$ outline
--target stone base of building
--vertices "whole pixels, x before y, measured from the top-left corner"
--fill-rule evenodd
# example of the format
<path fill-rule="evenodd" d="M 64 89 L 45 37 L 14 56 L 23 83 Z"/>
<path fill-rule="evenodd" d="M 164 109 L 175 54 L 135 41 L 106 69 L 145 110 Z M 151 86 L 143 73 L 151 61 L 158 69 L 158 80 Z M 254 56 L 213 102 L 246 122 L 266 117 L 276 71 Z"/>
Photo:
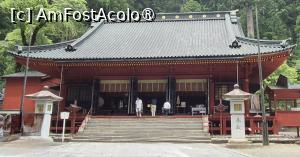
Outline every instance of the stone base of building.
<path fill-rule="evenodd" d="M 227 145 L 226 143 L 226 147 L 231 148 L 249 148 L 247 147 L 252 146 L 252 142 L 245 138 L 246 139 L 229 139 Z"/>

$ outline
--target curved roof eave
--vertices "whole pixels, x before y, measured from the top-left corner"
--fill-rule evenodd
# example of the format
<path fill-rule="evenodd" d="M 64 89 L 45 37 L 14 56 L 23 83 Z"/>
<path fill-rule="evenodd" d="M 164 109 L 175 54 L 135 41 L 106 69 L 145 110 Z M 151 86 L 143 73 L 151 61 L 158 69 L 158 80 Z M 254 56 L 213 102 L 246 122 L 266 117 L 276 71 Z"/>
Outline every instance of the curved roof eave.
<path fill-rule="evenodd" d="M 204 56 L 179 56 L 159 57 L 144 57 L 136 58 L 132 57 L 128 58 L 83 58 L 85 59 L 79 58 L 47 58 L 29 57 L 32 59 L 45 60 L 49 60 L 54 61 L 58 63 L 69 62 L 79 62 L 102 61 L 146 61 L 173 60 L 237 60 L 242 59 L 248 57 L 253 57 L 257 56 L 257 53 L 253 54 L 237 55 L 224 55 Z M 279 52 L 285 52 L 289 51 L 289 53 L 291 53 L 291 49 L 296 45 L 292 45 L 282 50 L 269 52 L 266 53 L 262 53 L 262 55 L 274 55 Z M 26 56 L 15 53 L 12 54 L 14 55 L 22 58 L 26 58 Z"/>

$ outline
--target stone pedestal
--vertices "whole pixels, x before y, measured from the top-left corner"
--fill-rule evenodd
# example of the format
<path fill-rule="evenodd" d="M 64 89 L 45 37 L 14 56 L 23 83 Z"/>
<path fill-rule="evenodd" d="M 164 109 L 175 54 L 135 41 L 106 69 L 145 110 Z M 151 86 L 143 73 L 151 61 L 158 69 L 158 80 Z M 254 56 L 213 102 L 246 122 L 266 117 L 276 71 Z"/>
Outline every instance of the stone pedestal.
<path fill-rule="evenodd" d="M 51 124 L 51 114 L 46 114 L 48 113 L 44 114 L 43 120 L 41 128 L 41 137 L 45 138 L 49 137 L 50 128 Z"/>
<path fill-rule="evenodd" d="M 231 137 L 232 139 L 236 139 L 240 140 L 241 139 L 245 139 L 245 119 L 244 114 L 232 114 L 231 117 Z"/>
<path fill-rule="evenodd" d="M 235 147 L 238 148 L 246 147 L 251 143 L 246 139 L 245 134 L 245 115 L 244 117 L 245 111 L 245 106 L 244 101 L 248 99 L 251 94 L 243 91 L 238 88 L 240 87 L 236 84 L 231 92 L 224 94 L 225 99 L 230 101 L 230 105 L 231 123 L 231 138 L 228 142 L 227 146 L 233 148 Z"/>
<path fill-rule="evenodd" d="M 63 98 L 56 95 L 50 92 L 48 86 L 45 86 L 42 91 L 35 93 L 26 95 L 26 98 L 31 99 L 35 101 L 35 113 L 44 115 L 41 127 L 41 134 L 40 136 L 44 139 L 45 139 L 49 138 L 51 122 L 51 116 L 53 108 L 53 102 L 63 100 Z"/>

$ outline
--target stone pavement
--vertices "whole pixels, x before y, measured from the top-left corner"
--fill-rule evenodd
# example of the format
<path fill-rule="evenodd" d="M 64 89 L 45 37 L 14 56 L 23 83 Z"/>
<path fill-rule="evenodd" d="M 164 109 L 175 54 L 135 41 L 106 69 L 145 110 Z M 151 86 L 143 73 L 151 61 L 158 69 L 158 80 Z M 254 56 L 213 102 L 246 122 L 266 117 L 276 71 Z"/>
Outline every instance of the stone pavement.
<path fill-rule="evenodd" d="M 246 157 L 249 155 L 245 155 L 235 150 L 231 150 L 223 147 L 219 145 L 209 144 L 202 144 L 190 143 L 186 144 L 176 143 L 178 144 L 170 143 L 94 143 L 60 143 L 56 143 L 47 141 L 43 141 L 35 139 L 21 139 L 16 141 L 8 143 L 0 143 L 0 157 Z"/>
<path fill-rule="evenodd" d="M 254 146 L 250 148 L 237 150 L 238 151 L 255 156 L 260 157 L 299 157 L 300 155 L 300 145 L 294 144 L 278 144 L 270 143 L 270 145 L 268 146 L 263 146 L 260 144 L 254 144 Z"/>

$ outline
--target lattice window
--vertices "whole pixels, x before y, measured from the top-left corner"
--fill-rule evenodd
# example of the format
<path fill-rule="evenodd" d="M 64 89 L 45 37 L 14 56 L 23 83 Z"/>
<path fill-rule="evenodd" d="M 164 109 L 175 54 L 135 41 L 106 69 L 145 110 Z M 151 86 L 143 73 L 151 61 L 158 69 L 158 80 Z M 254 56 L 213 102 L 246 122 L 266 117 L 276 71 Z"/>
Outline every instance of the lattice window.
<path fill-rule="evenodd" d="M 139 80 L 138 83 L 138 91 L 141 92 L 162 92 L 166 91 L 166 87 L 167 81 L 165 80 Z"/>
<path fill-rule="evenodd" d="M 100 92 L 128 92 L 129 90 L 129 80 L 101 80 L 100 83 Z"/>
<path fill-rule="evenodd" d="M 180 79 L 176 80 L 176 91 L 199 91 L 206 92 L 207 90 L 207 80 L 205 79 Z"/>
<path fill-rule="evenodd" d="M 216 85 L 215 96 L 215 100 L 218 101 L 221 97 L 222 99 L 222 97 L 224 94 L 229 92 L 230 88 L 228 84 L 219 84 L 221 85 Z"/>
<path fill-rule="evenodd" d="M 87 86 L 70 86 L 72 87 L 68 87 L 68 92 L 67 101 L 70 102 L 74 102 L 72 101 L 77 100 L 79 102 L 86 102 L 91 100 L 91 87 Z"/>

